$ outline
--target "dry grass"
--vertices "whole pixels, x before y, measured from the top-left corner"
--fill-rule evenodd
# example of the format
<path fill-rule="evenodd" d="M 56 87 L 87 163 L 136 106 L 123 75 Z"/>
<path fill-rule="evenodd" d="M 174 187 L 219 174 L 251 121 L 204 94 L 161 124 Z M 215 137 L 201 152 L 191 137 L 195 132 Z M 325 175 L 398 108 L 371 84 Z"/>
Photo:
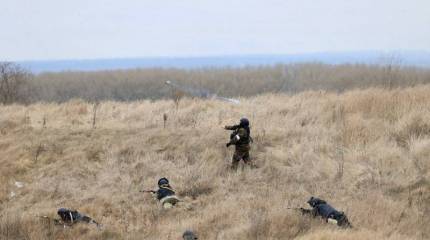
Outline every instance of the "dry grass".
<path fill-rule="evenodd" d="M 179 239 L 184 229 L 194 229 L 204 239 L 430 239 L 430 203 L 430 85 L 412 88 L 388 90 L 376 89 L 350 91 L 340 94 L 321 92 L 305 92 L 295 95 L 266 95 L 243 99 L 242 105 L 231 105 L 223 102 L 182 99 L 177 109 L 172 101 L 108 102 L 101 102 L 97 110 L 97 124 L 93 129 L 93 105 L 76 99 L 63 104 L 44 104 L 0 106 L 0 239 Z M 232 150 L 224 147 L 228 134 L 221 127 L 236 122 L 243 115 L 250 117 L 254 139 L 252 154 L 259 168 L 228 171 Z M 344 231 L 316 220 L 304 218 L 294 211 L 288 210 L 287 206 L 305 206 L 305 202 L 311 195 L 320 196 L 347 213 L 356 229 Z M 104 230 L 99 231 L 91 226 L 82 225 L 67 229 L 59 228 L 33 216 L 38 215 L 54 216 L 58 207 L 75 208 L 93 217 L 104 224 Z M 149 196 L 137 192 L 144 188 L 154 188 L 158 177 L 168 177 L 184 201 L 178 208 L 164 212 Z M 24 188 L 16 188 L 15 181 L 25 182 Z M 164 113 L 169 117 L 165 129 L 163 125 Z"/>

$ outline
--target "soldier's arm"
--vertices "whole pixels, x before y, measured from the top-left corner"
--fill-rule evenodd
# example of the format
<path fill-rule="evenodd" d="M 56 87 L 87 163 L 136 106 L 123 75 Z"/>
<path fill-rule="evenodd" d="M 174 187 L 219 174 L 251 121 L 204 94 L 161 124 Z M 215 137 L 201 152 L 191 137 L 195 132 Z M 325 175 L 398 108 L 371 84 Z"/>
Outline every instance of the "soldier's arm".
<path fill-rule="evenodd" d="M 316 217 L 318 214 L 316 209 L 315 208 L 311 209 L 300 208 L 300 212 L 304 215 L 308 215 L 314 217 Z"/>
<path fill-rule="evenodd" d="M 228 125 L 223 128 L 226 130 L 236 130 L 238 127 L 238 125 L 228 126 Z"/>
<path fill-rule="evenodd" d="M 312 215 L 312 211 L 314 210 L 311 209 L 299 208 L 300 212 L 304 215 Z"/>
<path fill-rule="evenodd" d="M 69 211 L 70 221 L 72 225 L 74 221 L 73 216 L 71 212 L 70 213 Z"/>
<path fill-rule="evenodd" d="M 237 134 L 232 138 L 231 139 L 229 143 L 228 144 L 228 145 L 235 144 L 242 138 L 246 137 L 247 133 L 247 131 L 245 129 L 241 128 L 240 130 L 239 128 L 238 134 Z"/>

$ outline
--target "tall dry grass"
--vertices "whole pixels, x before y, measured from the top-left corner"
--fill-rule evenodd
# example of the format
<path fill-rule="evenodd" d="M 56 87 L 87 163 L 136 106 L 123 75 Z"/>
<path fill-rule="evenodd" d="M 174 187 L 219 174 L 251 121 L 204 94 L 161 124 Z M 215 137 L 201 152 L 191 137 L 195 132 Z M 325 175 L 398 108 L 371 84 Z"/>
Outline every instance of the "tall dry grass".
<path fill-rule="evenodd" d="M 0 239 L 179 239 L 184 230 L 193 229 L 203 239 L 429 239 L 430 205 L 430 86 L 423 85 L 412 88 L 386 90 L 377 88 L 351 91 L 340 94 L 317 91 L 309 91 L 294 95 L 270 94 L 243 99 L 241 105 L 232 105 L 223 102 L 182 99 L 177 109 L 173 101 L 101 102 L 97 109 L 96 124 L 93 128 L 93 105 L 81 100 L 75 100 L 60 104 L 7 105 L 0 108 Z M 241 116 L 246 116 L 251 120 L 253 137 L 252 156 L 259 168 L 253 169 L 243 168 L 236 172 L 228 171 L 232 150 L 224 147 L 229 135 L 222 126 L 237 122 Z M 327 200 L 338 209 L 346 212 L 355 228 L 351 230 L 342 230 L 317 220 L 308 219 L 285 207 L 292 206 L 306 206 L 305 201 L 311 196 L 318 196 Z M 84 225 L 63 229 L 33 216 L 38 215 L 54 216 L 58 207 L 75 208 L 93 217 L 104 225 L 103 231 Z M 164 212 L 148 195 L 137 192 L 143 188 L 154 188 L 159 177 L 168 177 L 183 201 L 177 208 Z M 15 187 L 15 181 L 24 182 L 24 188 Z M 166 127 L 162 126 L 164 113 L 168 115 Z"/>

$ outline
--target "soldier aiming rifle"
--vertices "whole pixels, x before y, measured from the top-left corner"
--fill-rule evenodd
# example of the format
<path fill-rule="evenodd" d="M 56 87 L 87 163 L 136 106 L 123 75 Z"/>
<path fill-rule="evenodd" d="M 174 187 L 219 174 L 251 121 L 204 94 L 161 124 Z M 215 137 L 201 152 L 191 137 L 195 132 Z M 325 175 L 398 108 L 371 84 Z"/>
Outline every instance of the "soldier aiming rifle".
<path fill-rule="evenodd" d="M 321 199 L 313 197 L 311 197 L 307 202 L 312 208 L 313 209 L 297 208 L 288 207 L 287 209 L 297 210 L 301 212 L 303 216 L 304 215 L 308 215 L 314 217 L 320 216 L 322 218 L 327 222 L 334 223 L 341 227 L 348 228 L 352 228 L 352 226 L 344 212 L 335 209 L 325 201 Z"/>
<path fill-rule="evenodd" d="M 159 189 L 155 191 L 156 190 L 142 190 L 139 192 L 147 193 L 151 193 L 162 205 L 164 209 L 170 208 L 178 203 L 180 200 L 176 197 L 175 192 L 172 188 L 169 183 L 169 180 L 166 178 L 163 178 L 159 179 L 158 184 Z"/>

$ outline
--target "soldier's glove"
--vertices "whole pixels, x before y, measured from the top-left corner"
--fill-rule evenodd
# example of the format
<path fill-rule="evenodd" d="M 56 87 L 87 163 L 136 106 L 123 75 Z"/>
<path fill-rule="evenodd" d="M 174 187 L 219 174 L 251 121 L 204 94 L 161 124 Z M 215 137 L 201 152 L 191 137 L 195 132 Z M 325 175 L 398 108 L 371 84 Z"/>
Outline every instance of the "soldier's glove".
<path fill-rule="evenodd" d="M 226 145 L 227 149 L 231 144 L 232 143 L 227 143 Z"/>

